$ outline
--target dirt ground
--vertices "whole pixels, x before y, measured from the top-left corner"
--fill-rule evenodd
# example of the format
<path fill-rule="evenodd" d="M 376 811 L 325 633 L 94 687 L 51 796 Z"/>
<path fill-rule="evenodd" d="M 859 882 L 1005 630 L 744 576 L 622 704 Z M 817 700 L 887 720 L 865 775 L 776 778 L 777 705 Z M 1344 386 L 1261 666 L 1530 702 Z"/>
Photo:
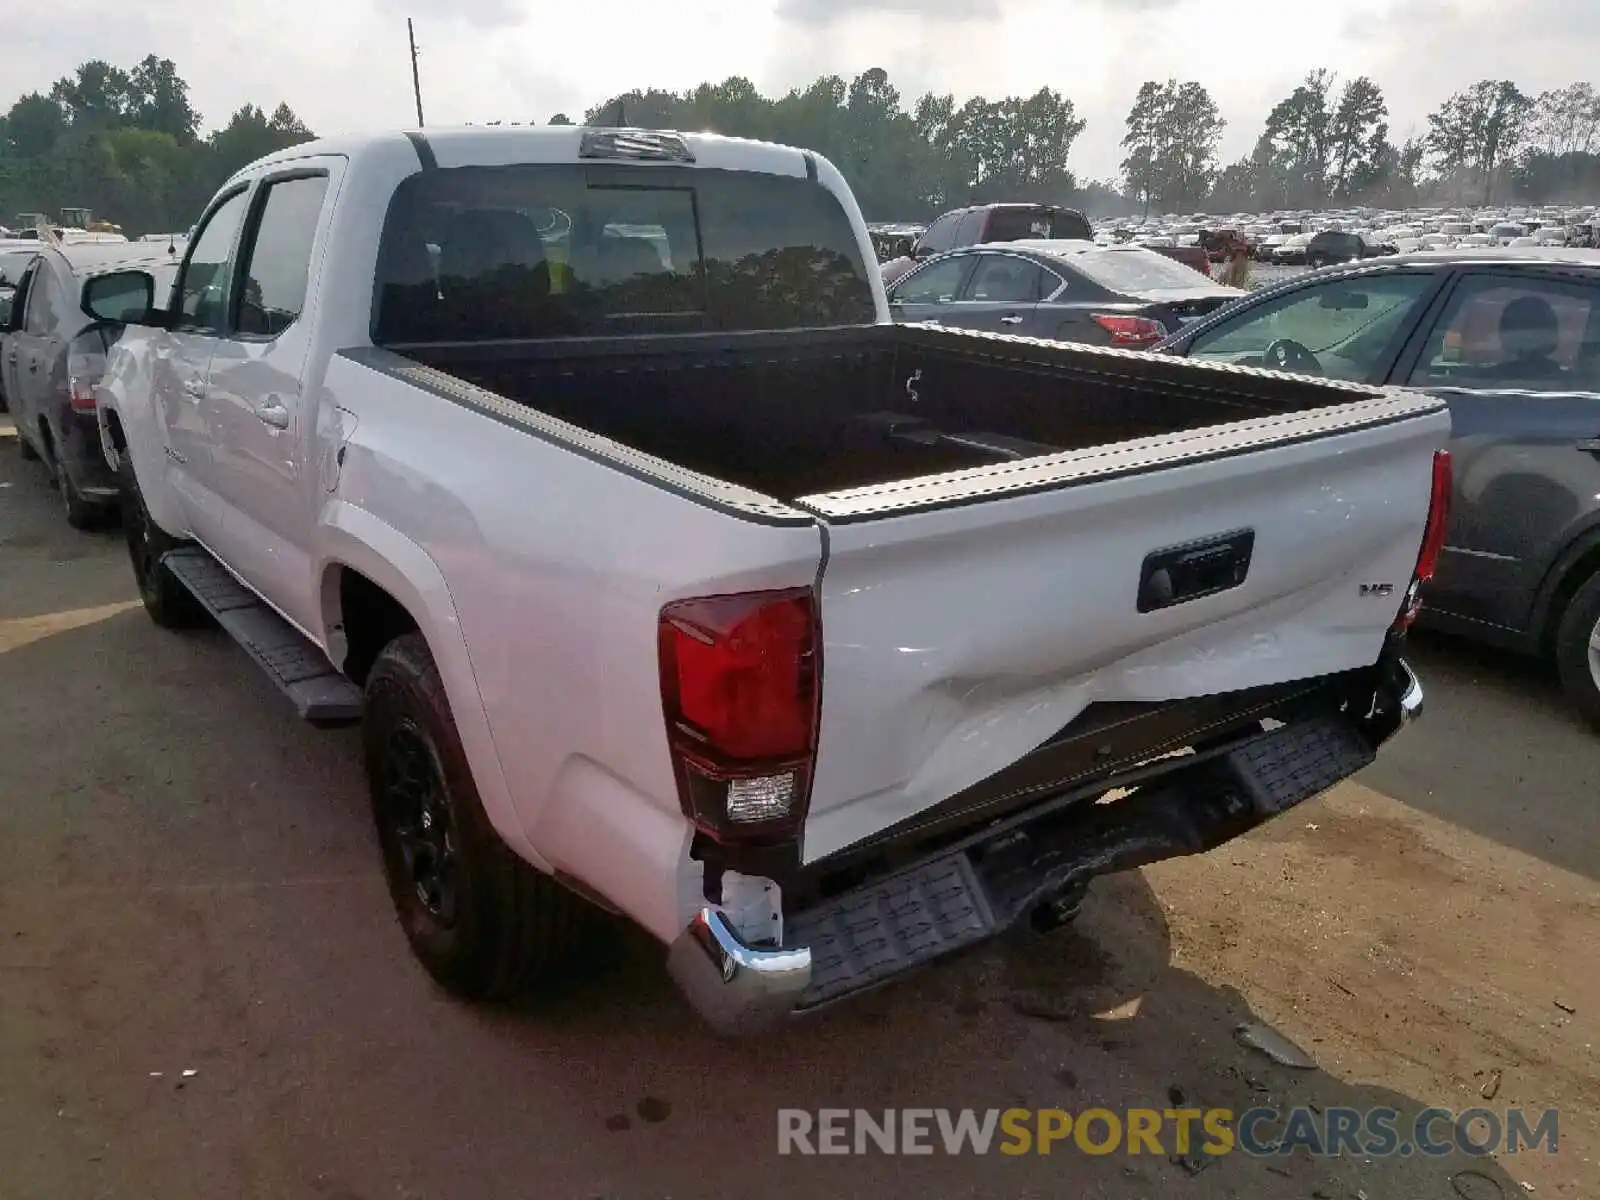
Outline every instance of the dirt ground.
<path fill-rule="evenodd" d="M 155 629 L 136 603 L 119 534 L 68 530 L 39 471 L 0 438 L 0 1200 L 299 1198 L 318 1200 L 923 1196 L 1431 1200 L 1600 1196 L 1600 988 L 1600 742 L 1566 713 L 1544 671 L 1461 645 L 1423 640 L 1415 651 L 1431 710 L 1362 777 L 1216 853 L 1101 882 L 1072 929 L 998 945 L 755 1043 L 722 1043 L 704 1032 L 662 976 L 660 951 L 640 937 L 619 936 L 609 968 L 514 1009 L 474 1009 L 444 997 L 411 962 L 381 881 L 351 732 L 307 728 L 221 633 L 178 636 Z M 1169 1107 L 1178 1092 L 1193 1106 L 1559 1107 L 1561 1151 L 1478 1160 L 1220 1157 L 1197 1174 L 1161 1156 L 1090 1156 L 1062 1147 L 1048 1157 L 779 1157 L 775 1111 L 787 1107 Z M 1318 1068 L 1291 1071 L 1234 1041 L 1242 1022 L 1264 1022 L 1307 1049 Z"/>

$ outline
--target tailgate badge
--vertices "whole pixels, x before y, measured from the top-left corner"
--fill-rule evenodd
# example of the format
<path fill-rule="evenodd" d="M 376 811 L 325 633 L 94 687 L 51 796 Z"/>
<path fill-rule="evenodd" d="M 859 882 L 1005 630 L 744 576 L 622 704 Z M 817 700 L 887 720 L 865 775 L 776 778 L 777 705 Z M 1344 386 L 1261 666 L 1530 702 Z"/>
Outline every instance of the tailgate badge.
<path fill-rule="evenodd" d="M 916 368 L 906 380 L 905 390 L 910 400 L 915 403 L 921 399 L 916 386 L 922 377 L 922 368 Z"/>
<path fill-rule="evenodd" d="M 1359 593 L 1364 598 L 1384 598 L 1393 596 L 1395 585 L 1389 582 L 1374 582 L 1359 584 Z"/>

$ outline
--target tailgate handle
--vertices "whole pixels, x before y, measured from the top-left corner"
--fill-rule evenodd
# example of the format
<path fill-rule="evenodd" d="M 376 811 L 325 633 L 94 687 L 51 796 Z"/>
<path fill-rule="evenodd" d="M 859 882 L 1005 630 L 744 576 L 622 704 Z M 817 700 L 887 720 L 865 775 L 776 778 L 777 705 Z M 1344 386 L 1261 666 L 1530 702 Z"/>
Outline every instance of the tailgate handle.
<path fill-rule="evenodd" d="M 1246 579 L 1252 556 L 1255 534 L 1250 528 L 1150 552 L 1143 561 L 1137 598 L 1137 611 L 1146 613 L 1203 598 L 1240 586 Z"/>

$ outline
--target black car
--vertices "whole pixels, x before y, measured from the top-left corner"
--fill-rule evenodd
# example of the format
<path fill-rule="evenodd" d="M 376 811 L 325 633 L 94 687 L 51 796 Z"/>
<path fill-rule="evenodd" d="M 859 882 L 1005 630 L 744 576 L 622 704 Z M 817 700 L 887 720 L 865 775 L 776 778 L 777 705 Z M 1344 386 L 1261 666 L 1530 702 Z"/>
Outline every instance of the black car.
<path fill-rule="evenodd" d="M 1377 257 L 1390 256 L 1399 252 L 1394 245 L 1373 240 L 1360 232 L 1327 231 L 1316 233 L 1305 246 L 1303 262 L 1314 268 Z"/>
<path fill-rule="evenodd" d="M 979 245 L 1030 239 L 1074 239 L 1087 241 L 1093 239 L 1093 228 L 1081 212 L 1052 204 L 1030 203 L 993 203 L 966 207 L 942 214 L 920 233 L 905 255 L 885 262 L 881 268 L 886 287 L 904 276 L 920 262 L 952 250 Z"/>
<path fill-rule="evenodd" d="M 0 412 L 7 412 L 9 407 L 6 395 L 3 364 L 5 333 L 16 294 L 16 286 L 37 252 L 34 248 L 19 249 L 12 247 L 0 247 Z"/>
<path fill-rule="evenodd" d="M 1189 267 L 1149 249 L 1133 246 L 1100 246 L 1081 240 L 1024 240 L 966 248 L 929 259 L 889 288 L 891 311 L 897 321 L 922 322 L 1090 344 L 1147 349 L 1179 327 L 1245 295 L 1244 291 L 1212 282 Z"/>
<path fill-rule="evenodd" d="M 147 271 L 168 287 L 177 270 L 176 255 L 161 248 L 125 244 L 41 245 L 18 282 L 0 345 L 0 387 L 7 397 L 23 457 L 42 459 L 60 493 L 69 522 L 80 529 L 94 526 L 115 506 L 119 493 L 101 452 L 93 390 L 104 371 L 106 355 L 123 330 L 119 322 L 96 319 L 84 306 L 84 287 L 96 277 L 132 267 Z M 151 297 L 129 294 L 124 309 L 130 312 L 146 312 Z M 95 304 L 101 312 L 119 311 L 116 296 L 98 296 Z"/>
<path fill-rule="evenodd" d="M 1432 392 L 1447 400 L 1452 415 L 1453 507 L 1446 545 L 1428 591 L 1422 622 L 1487 642 L 1554 658 L 1567 692 L 1590 721 L 1600 728 L 1600 252 L 1521 248 L 1420 253 L 1325 269 L 1260 292 L 1165 341 L 1156 350 L 1224 362 Z"/>

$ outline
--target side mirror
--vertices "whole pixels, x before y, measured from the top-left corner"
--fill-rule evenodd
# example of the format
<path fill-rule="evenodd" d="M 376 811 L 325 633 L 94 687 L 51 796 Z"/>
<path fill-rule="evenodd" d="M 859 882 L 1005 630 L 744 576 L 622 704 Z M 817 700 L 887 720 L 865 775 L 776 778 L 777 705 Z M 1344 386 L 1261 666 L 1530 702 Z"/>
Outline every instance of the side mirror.
<path fill-rule="evenodd" d="M 124 324 L 158 324 L 154 302 L 155 282 L 151 273 L 138 270 L 125 270 L 93 277 L 84 284 L 82 292 L 82 307 L 85 312 L 99 320 Z"/>

